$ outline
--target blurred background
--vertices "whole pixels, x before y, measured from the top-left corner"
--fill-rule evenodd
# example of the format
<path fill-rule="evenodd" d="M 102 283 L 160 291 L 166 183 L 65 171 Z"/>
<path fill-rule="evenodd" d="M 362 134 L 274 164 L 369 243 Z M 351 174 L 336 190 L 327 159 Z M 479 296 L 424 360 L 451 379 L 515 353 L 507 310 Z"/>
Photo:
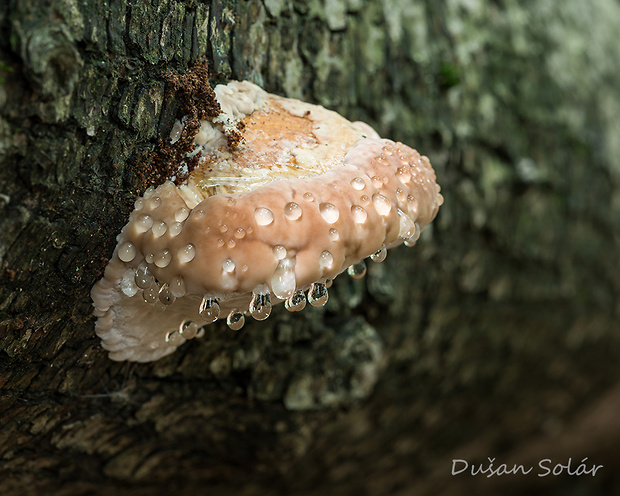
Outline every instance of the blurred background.
<path fill-rule="evenodd" d="M 620 4 L 615 0 L 440 0 L 350 0 L 124 1 L 22 0 L 0 4 L 0 469 L 2 494 L 161 494 L 180 489 L 192 494 L 468 495 L 472 494 L 597 496 L 620 493 L 620 355 L 618 238 L 620 223 Z M 382 136 L 402 141 L 430 157 L 446 202 L 414 248 L 397 247 L 361 281 L 340 276 L 331 288 L 328 306 L 292 315 L 278 307 L 266 322 L 248 322 L 241 333 L 232 333 L 221 323 L 208 329 L 207 335 L 154 364 L 128 365 L 109 361 L 94 333 L 89 290 L 99 278 L 137 194 L 144 192 L 140 171 L 143 155 L 170 131 L 178 104 L 162 82 L 167 70 L 184 71 L 203 56 L 209 62 L 213 84 L 247 78 L 271 92 L 316 103 L 373 126 Z M 491 463 L 507 472 L 516 465 L 534 469 L 527 475 L 492 473 Z M 561 472 L 543 477 L 540 462 Z"/>

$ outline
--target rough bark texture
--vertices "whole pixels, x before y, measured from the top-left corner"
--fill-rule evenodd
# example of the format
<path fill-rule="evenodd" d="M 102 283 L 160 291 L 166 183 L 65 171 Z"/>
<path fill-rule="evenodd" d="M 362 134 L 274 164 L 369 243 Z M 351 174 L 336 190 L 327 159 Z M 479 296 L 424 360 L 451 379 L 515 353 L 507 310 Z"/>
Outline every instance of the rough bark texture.
<path fill-rule="evenodd" d="M 620 6 L 616 1 L 366 0 L 129 1 L 11 0 L 0 2 L 0 494 L 155 494 L 305 494 L 372 495 L 561 494 L 619 494 L 620 393 L 618 365 L 620 359 L 618 235 L 620 231 L 620 46 L 617 42 Z M 140 157 L 169 132 L 177 106 L 174 95 L 165 96 L 163 75 L 171 69 L 182 71 L 204 55 L 210 62 L 214 83 L 247 78 L 274 92 L 325 105 L 354 120 L 366 120 L 383 135 L 412 145 L 432 158 L 446 200 L 437 220 L 414 249 L 393 249 L 384 263 L 371 266 L 366 280 L 336 279 L 327 308 L 291 315 L 279 307 L 266 322 L 251 322 L 238 334 L 218 324 L 203 338 L 152 364 L 131 365 L 109 361 L 93 331 L 89 290 L 99 277 L 137 193 L 142 192 Z M 453 458 L 488 467 L 488 461 L 536 467 L 528 476 L 450 475 Z M 584 458 L 604 466 L 596 475 L 537 477 L 539 459 L 576 465 Z"/>

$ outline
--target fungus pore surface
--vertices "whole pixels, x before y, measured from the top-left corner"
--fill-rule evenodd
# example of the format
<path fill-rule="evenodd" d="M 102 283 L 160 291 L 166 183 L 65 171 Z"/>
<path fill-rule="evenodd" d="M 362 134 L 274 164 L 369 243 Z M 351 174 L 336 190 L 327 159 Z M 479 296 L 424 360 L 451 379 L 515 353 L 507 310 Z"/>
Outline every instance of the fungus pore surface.
<path fill-rule="evenodd" d="M 283 301 L 290 312 L 303 309 L 307 302 L 317 307 L 327 302 L 329 283 L 346 269 L 353 278 L 365 274 L 364 258 L 380 262 L 386 257 L 386 250 L 402 243 L 410 246 L 416 243 L 422 228 L 433 220 L 443 199 L 429 160 L 404 144 L 380 138 L 369 125 L 349 121 L 325 108 L 269 94 L 250 82 L 232 82 L 213 89 L 221 110 L 218 116 L 201 121 L 189 149 L 168 181 L 155 188 L 150 186 L 135 202 L 135 208 L 117 239 L 117 245 L 102 278 L 91 291 L 97 321 L 95 329 L 111 359 L 148 362 L 172 353 L 180 344 L 203 333 L 202 327 L 223 318 L 233 330 L 242 328 L 245 318 L 265 319 L 270 315 L 272 305 Z M 173 147 L 184 138 L 184 118 L 174 125 L 168 145 Z M 179 177 L 187 178 L 176 186 Z"/>

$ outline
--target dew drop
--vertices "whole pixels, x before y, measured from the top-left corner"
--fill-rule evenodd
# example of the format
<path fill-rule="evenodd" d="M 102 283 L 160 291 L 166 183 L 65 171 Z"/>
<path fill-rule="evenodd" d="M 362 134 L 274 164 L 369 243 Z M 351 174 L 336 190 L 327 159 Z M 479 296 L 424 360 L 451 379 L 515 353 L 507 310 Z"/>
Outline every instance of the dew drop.
<path fill-rule="evenodd" d="M 144 200 L 141 198 L 137 198 L 134 204 L 134 206 L 136 210 L 140 210 L 143 208 L 144 204 Z"/>
<path fill-rule="evenodd" d="M 243 239 L 245 237 L 246 233 L 244 229 L 242 228 L 237 228 L 234 233 L 235 238 L 239 239 Z"/>
<path fill-rule="evenodd" d="M 177 255 L 178 258 L 181 263 L 187 263 L 191 261 L 195 258 L 196 250 L 193 244 L 188 244 L 178 250 Z"/>
<path fill-rule="evenodd" d="M 292 296 L 285 301 L 285 308 L 289 311 L 293 312 L 294 311 L 300 311 L 304 309 L 306 305 L 306 297 L 303 290 L 297 290 Z"/>
<path fill-rule="evenodd" d="M 269 317 L 272 307 L 270 300 L 270 293 L 266 284 L 259 284 L 253 291 L 253 295 L 249 306 L 249 310 L 253 318 L 257 320 L 264 320 Z"/>
<path fill-rule="evenodd" d="M 124 273 L 121 279 L 120 284 L 120 289 L 126 296 L 131 297 L 135 296 L 139 290 L 139 289 L 135 282 L 135 277 L 132 277 L 133 272 L 130 270 Z"/>
<path fill-rule="evenodd" d="M 271 286 L 273 294 L 280 299 L 285 300 L 293 295 L 296 287 L 296 280 L 294 270 L 295 263 L 293 259 L 285 258 L 280 261 L 271 279 Z"/>
<path fill-rule="evenodd" d="M 415 232 L 415 224 L 413 220 L 406 214 L 402 210 L 398 209 L 399 223 L 399 237 L 406 240 L 410 238 Z"/>
<path fill-rule="evenodd" d="M 339 237 L 339 233 L 336 229 L 332 228 L 329 231 L 329 236 L 330 240 L 334 242 L 339 240 L 340 236 Z"/>
<path fill-rule="evenodd" d="M 136 248 L 132 242 L 126 241 L 119 246 L 118 252 L 118 256 L 120 260 L 127 263 L 133 261 L 137 253 Z"/>
<path fill-rule="evenodd" d="M 206 214 L 204 210 L 201 208 L 202 209 L 197 209 L 192 211 L 193 216 L 195 220 L 200 220 L 205 217 Z"/>
<path fill-rule="evenodd" d="M 273 249 L 274 256 L 279 260 L 286 258 L 287 251 L 285 247 L 280 245 L 276 245 Z"/>
<path fill-rule="evenodd" d="M 400 188 L 397 188 L 396 193 L 397 200 L 402 204 L 403 204 L 406 202 L 407 198 L 407 196 L 404 190 Z"/>
<path fill-rule="evenodd" d="M 312 202 L 315 201 L 314 195 L 310 192 L 307 192 L 303 194 L 303 199 L 308 202 Z"/>
<path fill-rule="evenodd" d="M 315 307 L 319 307 L 323 306 L 327 303 L 329 295 L 326 285 L 322 282 L 316 282 L 312 283 L 308 292 L 308 301 L 311 305 Z"/>
<path fill-rule="evenodd" d="M 160 197 L 156 196 L 149 199 L 149 205 L 151 209 L 156 209 L 160 207 L 162 203 L 162 201 Z"/>
<path fill-rule="evenodd" d="M 159 288 L 155 285 L 152 286 L 143 290 L 142 295 L 143 293 L 143 298 L 146 303 L 154 303 L 157 301 L 158 297 L 158 292 Z"/>
<path fill-rule="evenodd" d="M 362 195 L 360 198 L 360 202 L 364 205 L 368 205 L 370 202 L 370 198 L 366 195 Z"/>
<path fill-rule="evenodd" d="M 374 207 L 381 216 L 386 216 L 391 212 L 392 206 L 388 199 L 384 196 L 380 194 L 375 194 L 372 198 Z"/>
<path fill-rule="evenodd" d="M 232 273 L 235 269 L 235 263 L 230 259 L 226 259 L 222 264 L 222 269 L 224 273 Z"/>
<path fill-rule="evenodd" d="M 348 267 L 347 272 L 352 279 L 359 279 L 365 276 L 366 272 L 366 265 L 363 260 L 359 262 Z"/>
<path fill-rule="evenodd" d="M 361 224 L 365 222 L 367 218 L 367 214 L 366 210 L 362 207 L 358 205 L 353 205 L 351 208 L 351 212 L 353 220 L 356 223 Z"/>
<path fill-rule="evenodd" d="M 150 287 L 154 282 L 154 278 L 150 271 L 147 267 L 140 267 L 136 270 L 135 277 L 135 282 L 138 287 L 142 289 L 146 289 Z"/>
<path fill-rule="evenodd" d="M 202 318 L 208 323 L 212 323 L 216 321 L 219 317 L 220 313 L 220 306 L 217 299 L 205 296 L 202 300 L 199 309 L 199 313 Z"/>
<path fill-rule="evenodd" d="M 233 309 L 227 316 L 227 323 L 228 327 L 232 330 L 240 330 L 243 326 L 245 322 L 245 318 L 243 313 L 237 309 Z"/>
<path fill-rule="evenodd" d="M 411 174 L 408 166 L 404 167 L 402 167 L 398 168 L 396 173 L 397 177 L 402 183 L 406 183 L 410 181 L 411 177 Z"/>
<path fill-rule="evenodd" d="M 198 325 L 194 322 L 185 320 L 187 321 L 183 321 L 179 327 L 178 333 L 184 338 L 188 340 L 196 337 L 198 330 Z"/>
<path fill-rule="evenodd" d="M 302 215 L 302 209 L 296 202 L 290 202 L 285 205 L 284 210 L 284 214 L 287 219 L 291 220 L 295 220 L 299 219 Z"/>
<path fill-rule="evenodd" d="M 327 223 L 332 224 L 338 220 L 339 216 L 339 212 L 336 206 L 330 203 L 321 203 L 319 206 L 320 213 L 323 218 Z"/>
<path fill-rule="evenodd" d="M 170 291 L 172 295 L 178 298 L 185 296 L 186 292 L 186 287 L 184 279 L 180 276 L 172 277 L 169 287 L 170 287 Z"/>
<path fill-rule="evenodd" d="M 175 211 L 174 215 L 175 221 L 180 222 L 182 222 L 186 220 L 189 215 L 190 212 L 188 208 L 184 207 L 180 207 Z"/>
<path fill-rule="evenodd" d="M 365 187 L 365 183 L 363 179 L 359 177 L 355 177 L 355 178 L 351 180 L 351 186 L 355 189 L 359 191 L 363 190 Z"/>
<path fill-rule="evenodd" d="M 154 260 L 154 255 L 153 253 L 149 253 L 145 255 L 145 260 L 148 264 L 152 264 Z"/>
<path fill-rule="evenodd" d="M 151 186 L 146 189 L 144 193 L 143 198 L 146 199 L 150 198 L 154 193 L 155 192 L 155 188 Z"/>
<path fill-rule="evenodd" d="M 260 207 L 255 210 L 254 214 L 256 222 L 260 226 L 265 226 L 269 225 L 274 221 L 274 217 L 272 211 L 266 208 Z"/>
<path fill-rule="evenodd" d="M 167 230 L 167 226 L 166 226 L 165 222 L 161 221 L 162 222 L 155 222 L 152 227 L 152 232 L 155 237 L 160 237 L 165 234 Z"/>
<path fill-rule="evenodd" d="M 334 261 L 333 256 L 329 251 L 323 251 L 320 256 L 319 259 L 319 264 L 322 271 L 324 272 L 324 271 L 332 269 Z"/>
<path fill-rule="evenodd" d="M 387 254 L 387 250 L 385 244 L 382 244 L 381 248 L 376 252 L 374 254 L 370 255 L 370 259 L 374 262 L 378 263 L 383 262 L 386 258 Z"/>
<path fill-rule="evenodd" d="M 151 228 L 153 224 L 153 220 L 151 216 L 147 214 L 140 214 L 135 221 L 135 228 L 138 233 L 143 233 L 147 231 Z"/>
<path fill-rule="evenodd" d="M 172 256 L 170 250 L 166 249 L 165 249 L 161 251 L 154 257 L 154 262 L 156 266 L 160 268 L 164 268 L 168 266 L 171 260 Z"/>
<path fill-rule="evenodd" d="M 167 284 L 163 284 L 159 291 L 158 297 L 161 302 L 165 305 L 169 305 L 173 303 L 176 299 L 176 298 L 172 293 L 168 284 L 166 283 Z"/>
<path fill-rule="evenodd" d="M 176 329 L 167 333 L 165 337 L 165 342 L 170 344 L 174 346 L 178 346 L 184 343 L 186 341 L 185 340 Z"/>
<path fill-rule="evenodd" d="M 182 230 L 183 226 L 181 222 L 175 222 L 170 226 L 169 230 L 169 234 L 173 237 L 179 235 Z"/>
<path fill-rule="evenodd" d="M 228 247 L 232 249 L 233 248 L 236 246 L 236 241 L 234 239 L 230 239 L 228 242 Z"/>
<path fill-rule="evenodd" d="M 381 188 L 383 185 L 383 181 L 381 177 L 377 176 L 373 176 L 371 179 L 371 180 L 373 184 L 376 188 Z"/>
<path fill-rule="evenodd" d="M 414 231 L 412 235 L 404 241 L 405 246 L 410 247 L 414 246 L 415 244 L 418 240 L 420 236 L 421 232 L 421 230 L 418 223 L 416 221 L 414 224 Z"/>
<path fill-rule="evenodd" d="M 226 224 L 222 224 L 219 229 L 221 233 L 226 233 L 228 230 L 228 226 Z"/>

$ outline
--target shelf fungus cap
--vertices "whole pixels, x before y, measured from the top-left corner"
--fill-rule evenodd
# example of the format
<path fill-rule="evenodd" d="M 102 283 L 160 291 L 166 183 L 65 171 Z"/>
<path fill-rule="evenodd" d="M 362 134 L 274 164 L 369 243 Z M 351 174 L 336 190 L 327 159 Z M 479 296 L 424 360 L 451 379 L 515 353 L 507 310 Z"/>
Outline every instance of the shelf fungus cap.
<path fill-rule="evenodd" d="M 201 121 L 192 142 L 192 148 L 178 165 L 178 175 L 187 172 L 191 159 L 198 164 L 180 185 L 169 180 L 138 198 L 128 221 L 117 238 L 118 242 L 104 275 L 91 291 L 97 321 L 96 330 L 112 360 L 151 361 L 169 354 L 188 339 L 201 335 L 202 326 L 224 318 L 232 330 L 241 328 L 247 316 L 261 321 L 269 316 L 272 305 L 284 301 L 288 311 L 301 310 L 307 302 L 318 307 L 326 302 L 328 282 L 346 270 L 354 277 L 364 274 L 363 259 L 384 260 L 386 250 L 399 244 L 414 245 L 423 227 L 432 221 L 443 201 L 430 160 L 405 145 L 381 138 L 365 123 L 353 123 L 322 107 L 273 95 L 248 82 L 234 82 L 214 88 L 221 112 L 215 118 Z M 170 137 L 173 146 L 185 130 L 183 120 L 176 122 Z"/>

